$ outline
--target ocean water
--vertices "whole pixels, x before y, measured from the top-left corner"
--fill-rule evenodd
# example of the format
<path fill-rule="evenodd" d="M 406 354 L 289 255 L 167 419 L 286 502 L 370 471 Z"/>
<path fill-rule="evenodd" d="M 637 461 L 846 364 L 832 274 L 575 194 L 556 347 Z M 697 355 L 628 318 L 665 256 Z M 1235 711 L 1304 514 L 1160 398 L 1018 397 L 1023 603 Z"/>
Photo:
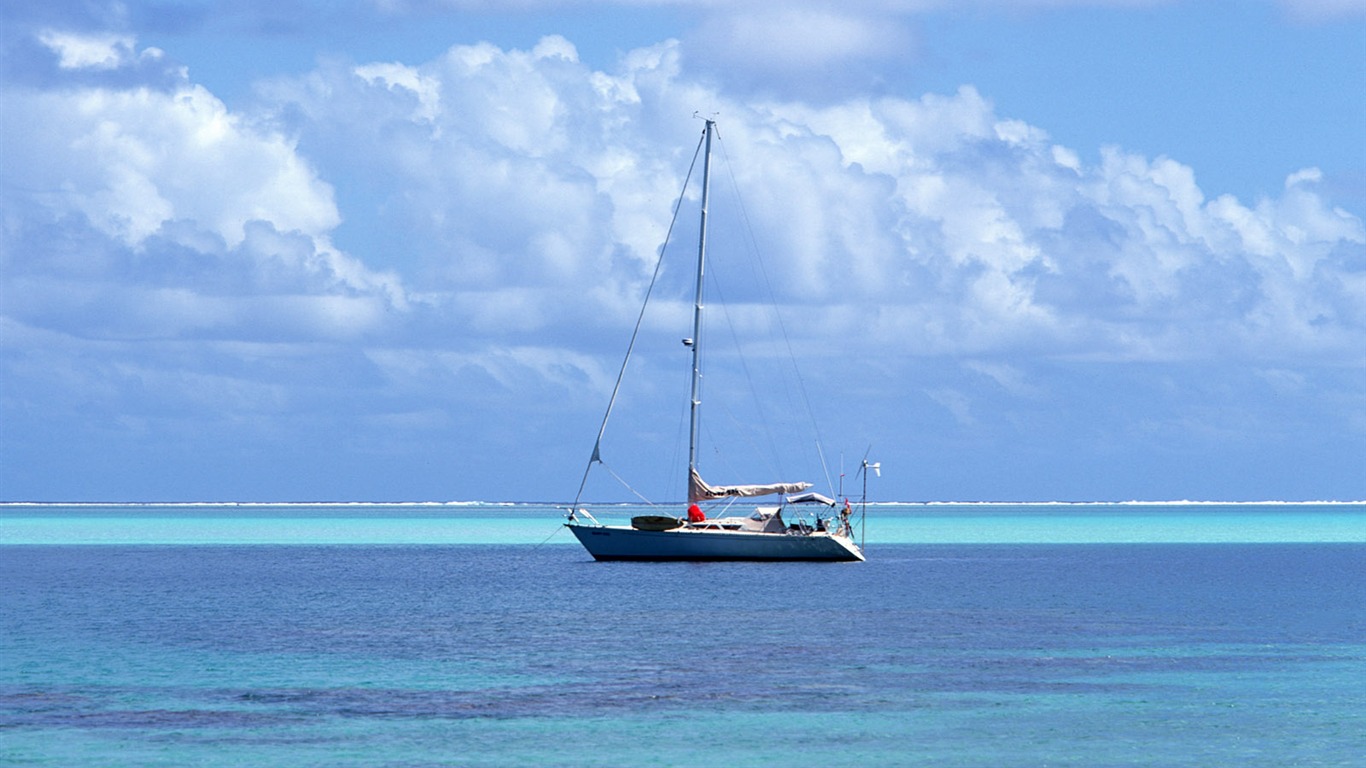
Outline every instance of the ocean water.
<path fill-rule="evenodd" d="M 1360 766 L 1366 745 L 1366 504 L 1338 505 L 881 505 L 870 508 L 866 564 L 594 563 L 559 526 L 554 508 L 533 505 L 167 506 L 109 507 L 0 506 L 0 764 L 70 766 L 338 766 L 533 765 Z"/>

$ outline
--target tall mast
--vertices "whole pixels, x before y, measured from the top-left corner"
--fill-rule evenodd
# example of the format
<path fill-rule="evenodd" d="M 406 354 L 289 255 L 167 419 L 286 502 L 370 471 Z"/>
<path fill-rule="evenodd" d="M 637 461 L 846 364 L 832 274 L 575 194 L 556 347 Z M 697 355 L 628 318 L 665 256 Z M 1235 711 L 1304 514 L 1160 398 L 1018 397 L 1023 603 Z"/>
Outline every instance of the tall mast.
<path fill-rule="evenodd" d="M 691 341 L 692 363 L 689 446 L 689 485 L 693 474 L 697 469 L 697 448 L 700 418 L 700 387 L 701 383 L 700 356 L 702 325 L 703 295 L 711 155 L 711 144 L 715 120 L 705 119 L 705 141 L 698 254 L 693 325 L 693 333 Z"/>

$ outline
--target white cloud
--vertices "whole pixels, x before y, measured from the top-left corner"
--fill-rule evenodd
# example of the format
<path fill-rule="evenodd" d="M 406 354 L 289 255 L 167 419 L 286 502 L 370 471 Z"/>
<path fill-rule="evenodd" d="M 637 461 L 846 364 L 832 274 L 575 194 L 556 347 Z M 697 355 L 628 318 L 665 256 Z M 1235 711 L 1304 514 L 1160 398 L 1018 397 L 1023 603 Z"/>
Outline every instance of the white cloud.
<path fill-rule="evenodd" d="M 111 70 L 125 66 L 139 57 L 134 45 L 135 41 L 132 36 L 113 34 L 83 34 L 52 30 L 45 30 L 39 34 L 39 40 L 51 50 L 58 54 L 60 68 L 71 70 L 84 69 Z M 139 55 L 150 58 L 159 58 L 163 53 L 156 48 L 148 48 Z"/>
<path fill-rule="evenodd" d="M 260 344 L 373 342 L 365 360 L 394 388 L 472 384 L 553 392 L 600 390 L 632 320 L 702 123 L 688 118 L 701 105 L 721 113 L 721 158 L 728 158 L 794 344 L 895 367 L 898 357 L 947 354 L 973 357 L 972 369 L 1019 398 L 1043 391 L 1013 359 L 1022 355 L 1111 360 L 1249 359 L 1276 371 L 1306 360 L 1358 362 L 1366 320 L 1365 234 L 1361 220 L 1333 207 L 1314 168 L 1290 173 L 1280 196 L 1251 202 L 1205 194 L 1189 165 L 1108 147 L 1089 162 L 1086 150 L 1059 146 L 1040 128 L 1003 115 L 975 88 L 919 98 L 859 98 L 817 108 L 790 100 L 736 101 L 686 74 L 678 42 L 628 52 L 610 72 L 585 65 L 569 42 L 552 36 L 528 50 L 459 45 L 430 61 L 324 65 L 306 76 L 267 84 L 257 107 L 233 111 L 201 86 L 4 90 L 4 130 L 6 147 L 22 147 L 5 166 L 7 314 L 11 322 L 98 339 L 216 339 Z M 733 278 L 743 230 L 727 229 L 730 174 L 722 169 L 714 189 L 718 270 Z M 693 233 L 691 221 L 679 229 L 659 302 L 681 318 Z M 734 322 L 765 334 L 777 328 L 748 309 L 762 298 L 757 286 L 727 287 Z M 926 390 L 966 426 L 980 419 L 962 388 Z M 375 248 L 348 255 L 334 245 L 344 219 Z"/>
<path fill-rule="evenodd" d="M 0 172 L 11 223 L 5 234 L 12 282 L 26 286 L 11 306 L 29 318 L 97 335 L 167 337 L 201 333 L 258 335 L 270 325 L 324 338 L 351 336 L 381 324 L 385 306 L 403 307 L 403 289 L 393 276 L 375 272 L 331 245 L 331 234 L 341 221 L 331 191 L 283 135 L 257 129 L 200 86 L 183 82 L 167 87 L 78 84 L 67 88 L 39 90 L 14 84 L 0 92 L 3 112 L 24 117 L 2 121 L 4 145 L 17 148 Z M 42 39 L 62 53 L 62 67 L 137 68 L 140 57 L 131 38 L 70 35 L 46 32 Z M 98 319 L 88 310 L 95 306 L 108 310 Z"/>
<path fill-rule="evenodd" d="M 788 101 L 738 103 L 687 78 L 673 43 L 627 54 L 613 72 L 593 71 L 562 38 L 548 38 L 529 51 L 503 50 L 487 44 L 456 47 L 425 65 L 363 65 L 352 73 L 319 71 L 325 82 L 280 84 L 272 96 L 280 112 L 310 115 L 297 131 L 342 131 L 334 156 L 316 156 L 332 179 L 346 172 L 353 146 L 364 143 L 377 173 L 365 178 L 385 196 L 386 224 L 422 256 L 433 301 L 454 301 L 466 327 L 479 334 L 534 333 L 576 325 L 619 328 L 634 311 L 700 124 L 686 118 L 701 103 L 720 111 L 722 135 L 775 286 L 808 342 L 851 336 L 902 354 L 1008 354 L 1016 351 L 1108 359 L 1177 359 L 1209 355 L 1342 357 L 1362 329 L 1357 299 L 1361 278 L 1352 256 L 1366 244 L 1362 223 L 1323 199 L 1313 170 L 1292 173 L 1282 196 L 1248 205 L 1226 195 L 1208 199 L 1189 165 L 1105 147 L 1092 165 L 1076 150 L 1054 144 L 1041 128 L 997 115 L 992 104 L 969 86 L 952 95 L 852 100 L 819 109 Z M 743 288 L 731 299 L 754 300 Z"/>
<path fill-rule="evenodd" d="M 811 166 L 822 176 L 869 174 L 893 178 L 898 193 L 882 204 L 899 222 L 900 241 L 871 282 L 905 286 L 906 300 L 920 302 L 954 329 L 951 350 L 1006 352 L 1024 336 L 1032 349 L 1055 354 L 1157 359 L 1207 355 L 1351 355 L 1353 333 L 1362 332 L 1356 312 L 1347 310 L 1361 272 L 1345 254 L 1362 252 L 1366 237 L 1360 220 L 1326 203 L 1315 188 L 1313 171 L 1291 174 L 1284 196 L 1249 207 L 1226 195 L 1208 202 L 1189 167 L 1168 158 L 1149 159 L 1114 148 L 1103 150 L 1100 165 L 1086 168 L 1074 150 L 1053 146 L 1040 130 L 996 117 L 990 104 L 969 89 L 953 97 L 852 102 L 815 111 L 791 104 L 773 106 L 774 114 L 830 137 L 850 166 Z M 930 338 L 909 324 L 924 321 L 915 311 L 900 323 L 882 324 L 883 342 Z M 842 293 L 850 282 L 832 275 L 831 286 Z M 880 317 L 890 321 L 884 297 Z"/>
<path fill-rule="evenodd" d="M 416 97 L 419 105 L 412 114 L 413 120 L 430 122 L 438 116 L 440 107 L 440 84 L 438 80 L 425 77 L 415 68 L 397 63 L 376 63 L 355 67 L 356 75 L 370 84 L 381 84 L 391 90 L 404 89 Z"/>

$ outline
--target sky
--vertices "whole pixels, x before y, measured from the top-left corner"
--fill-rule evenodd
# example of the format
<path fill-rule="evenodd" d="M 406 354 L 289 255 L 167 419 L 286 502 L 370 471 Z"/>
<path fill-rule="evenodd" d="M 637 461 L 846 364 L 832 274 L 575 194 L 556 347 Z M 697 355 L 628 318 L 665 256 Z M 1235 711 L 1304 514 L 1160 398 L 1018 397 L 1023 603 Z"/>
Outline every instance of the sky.
<path fill-rule="evenodd" d="M 860 460 L 881 462 L 869 498 L 895 501 L 1364 500 L 1366 495 L 1366 9 L 1364 0 L 968 0 L 847 0 L 841 3 L 690 0 L 398 0 L 199 2 L 8 2 L 0 21 L 0 501 L 571 501 L 576 493 L 707 115 L 719 123 L 709 270 L 702 472 L 711 483 L 812 479 L 823 492 L 861 493 Z M 587 490 L 591 499 L 673 501 L 682 497 L 690 299 L 698 189 L 684 194 L 658 283 Z"/>

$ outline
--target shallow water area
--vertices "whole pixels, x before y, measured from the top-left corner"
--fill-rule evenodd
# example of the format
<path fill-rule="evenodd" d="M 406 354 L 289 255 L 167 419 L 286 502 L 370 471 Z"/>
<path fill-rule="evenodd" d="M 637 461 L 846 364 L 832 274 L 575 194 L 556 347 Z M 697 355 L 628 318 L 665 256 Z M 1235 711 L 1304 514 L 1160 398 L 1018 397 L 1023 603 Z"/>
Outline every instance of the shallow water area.
<path fill-rule="evenodd" d="M 561 528 L 566 508 L 548 504 L 451 503 L 447 504 L 203 504 L 70 505 L 0 504 L 0 544 L 320 545 L 325 544 L 533 544 L 578 546 Z M 866 517 L 855 516 L 859 537 L 875 547 L 886 544 L 977 543 L 1221 543 L 1366 542 L 1366 503 L 1226 504 L 881 504 L 868 504 Z M 593 510 L 604 524 L 627 524 L 631 516 L 658 511 L 639 505 L 611 505 Z"/>

